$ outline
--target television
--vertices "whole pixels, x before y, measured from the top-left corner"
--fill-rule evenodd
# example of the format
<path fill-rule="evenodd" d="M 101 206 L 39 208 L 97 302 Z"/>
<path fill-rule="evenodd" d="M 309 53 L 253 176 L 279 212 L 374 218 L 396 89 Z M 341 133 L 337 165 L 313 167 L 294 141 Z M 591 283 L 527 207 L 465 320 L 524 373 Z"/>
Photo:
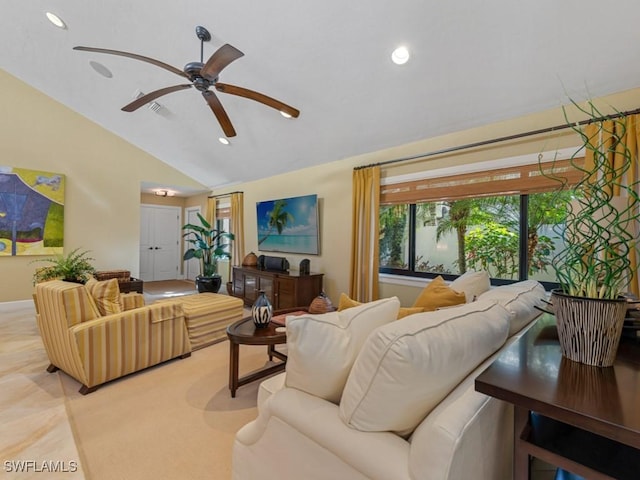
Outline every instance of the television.
<path fill-rule="evenodd" d="M 258 250 L 263 251 L 300 254 L 319 255 L 319 226 L 318 203 L 317 194 L 303 196 L 256 202 L 257 218 Z"/>

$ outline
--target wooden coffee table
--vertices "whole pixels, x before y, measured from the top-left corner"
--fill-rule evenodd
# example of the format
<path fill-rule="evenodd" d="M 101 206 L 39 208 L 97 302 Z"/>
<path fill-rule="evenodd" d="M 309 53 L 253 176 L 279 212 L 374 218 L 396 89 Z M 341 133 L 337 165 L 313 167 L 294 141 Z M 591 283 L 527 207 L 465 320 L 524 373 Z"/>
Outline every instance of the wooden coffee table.
<path fill-rule="evenodd" d="M 247 317 L 232 324 L 227 329 L 227 335 L 229 339 L 230 347 L 229 386 L 231 397 L 235 397 L 236 391 L 239 387 L 254 381 L 284 370 L 286 364 L 287 356 L 284 354 L 275 350 L 275 345 L 286 343 L 286 332 L 276 331 L 276 328 L 281 326 L 273 323 L 264 328 L 256 328 L 251 317 Z M 239 349 L 240 345 L 256 345 L 267 346 L 267 352 L 270 361 L 275 357 L 283 361 L 274 365 L 257 370 L 239 379 Z"/>

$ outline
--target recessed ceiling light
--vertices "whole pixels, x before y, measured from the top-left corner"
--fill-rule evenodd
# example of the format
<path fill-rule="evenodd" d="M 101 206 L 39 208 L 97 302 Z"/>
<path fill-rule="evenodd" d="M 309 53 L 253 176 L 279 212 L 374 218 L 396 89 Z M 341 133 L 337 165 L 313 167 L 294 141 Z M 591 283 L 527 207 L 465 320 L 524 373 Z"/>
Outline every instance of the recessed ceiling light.
<path fill-rule="evenodd" d="M 230 143 L 228 139 L 223 137 L 219 137 L 218 141 L 224 145 L 229 145 Z"/>
<path fill-rule="evenodd" d="M 407 48 L 403 46 L 400 46 L 393 51 L 391 56 L 392 60 L 395 64 L 401 65 L 407 62 L 410 56 Z"/>
<path fill-rule="evenodd" d="M 46 12 L 46 16 L 51 23 L 57 27 L 62 29 L 66 29 L 67 28 L 65 22 L 59 17 L 55 14 L 51 12 Z"/>
<path fill-rule="evenodd" d="M 107 78 L 112 78 L 113 76 L 112 72 L 106 67 L 100 63 L 93 61 L 89 61 L 90 66 L 99 74 Z"/>
<path fill-rule="evenodd" d="M 288 118 L 292 118 L 292 116 L 286 112 L 282 111 L 280 111 L 280 113 L 283 117 Z"/>

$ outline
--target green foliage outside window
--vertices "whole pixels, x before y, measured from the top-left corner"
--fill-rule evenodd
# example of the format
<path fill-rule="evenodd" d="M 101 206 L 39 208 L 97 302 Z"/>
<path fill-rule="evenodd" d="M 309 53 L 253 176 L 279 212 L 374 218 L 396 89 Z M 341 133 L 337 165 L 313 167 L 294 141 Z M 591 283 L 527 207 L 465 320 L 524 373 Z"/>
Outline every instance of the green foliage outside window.
<path fill-rule="evenodd" d="M 519 274 L 520 233 L 520 196 L 507 196 L 467 199 L 438 203 L 446 206 L 447 213 L 439 218 L 435 217 L 435 201 L 416 205 L 416 223 L 423 226 L 430 225 L 436 227 L 436 242 L 442 241 L 447 235 L 455 234 L 457 258 L 454 262 L 460 274 L 470 269 L 483 269 L 488 271 L 493 278 L 517 279 Z M 526 243 L 528 277 L 547 270 L 555 253 L 554 238 L 544 234 L 546 226 L 550 232 L 553 226 L 562 225 L 566 215 L 566 199 L 575 194 L 570 191 L 532 194 L 528 198 L 527 238 Z M 384 267 L 407 269 L 409 209 L 407 205 L 382 206 L 380 213 L 380 265 Z M 414 272 L 450 273 L 439 258 L 426 258 L 422 255 L 416 255 Z"/>
<path fill-rule="evenodd" d="M 407 234 L 407 227 L 408 205 L 399 205 L 385 206 L 381 207 L 379 217 L 380 227 L 379 238 L 380 260 L 381 265 L 393 268 L 406 268 L 406 262 L 403 255 L 404 246 L 406 242 Z"/>

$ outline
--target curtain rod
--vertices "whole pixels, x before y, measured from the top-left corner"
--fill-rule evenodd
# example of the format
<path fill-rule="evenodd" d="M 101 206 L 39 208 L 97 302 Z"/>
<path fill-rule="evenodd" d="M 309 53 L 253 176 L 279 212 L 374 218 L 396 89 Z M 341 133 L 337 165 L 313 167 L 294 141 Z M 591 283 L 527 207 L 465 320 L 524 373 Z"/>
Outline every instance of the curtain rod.
<path fill-rule="evenodd" d="M 233 194 L 240 193 L 244 193 L 241 191 L 233 191 L 235 192 L 231 192 L 223 194 L 213 195 L 209 195 L 208 198 L 216 198 L 220 197 L 229 196 Z"/>
<path fill-rule="evenodd" d="M 556 131 L 568 128 L 574 125 L 583 125 L 599 121 L 610 120 L 624 116 L 632 115 L 640 113 L 640 108 L 637 109 L 601 117 L 568 124 L 564 124 L 526 132 L 506 136 L 453 147 L 446 148 L 430 152 L 381 162 L 362 166 L 354 167 L 354 170 L 358 170 L 378 166 L 382 166 L 444 154 L 483 146 L 517 139 Z"/>

